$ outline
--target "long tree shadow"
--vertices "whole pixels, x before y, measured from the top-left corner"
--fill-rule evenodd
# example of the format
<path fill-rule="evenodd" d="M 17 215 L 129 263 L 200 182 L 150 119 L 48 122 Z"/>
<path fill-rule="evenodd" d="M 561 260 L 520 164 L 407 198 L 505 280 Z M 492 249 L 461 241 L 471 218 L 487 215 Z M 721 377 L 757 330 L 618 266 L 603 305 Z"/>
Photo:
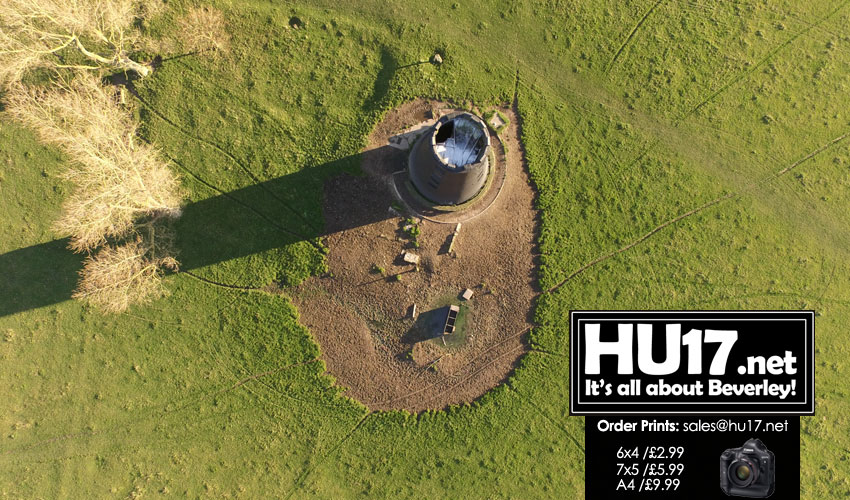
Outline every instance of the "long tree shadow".
<path fill-rule="evenodd" d="M 62 302 L 70 298 L 76 285 L 78 271 L 81 269 L 84 256 L 72 253 L 67 247 L 69 239 L 65 238 L 11 251 L 0 256 L 0 317 L 18 312 Z"/>
<path fill-rule="evenodd" d="M 360 173 L 361 162 L 386 154 L 386 147 L 364 153 L 349 156 L 324 164 L 302 169 L 297 172 L 188 204 L 176 224 L 178 258 L 182 270 L 192 270 L 303 241 L 319 246 L 318 237 L 371 224 L 392 217 L 388 209 L 392 199 L 381 181 Z M 0 317 L 61 302 L 71 298 L 84 257 L 67 249 L 67 238 L 19 249 L 0 255 Z M 327 209 L 325 214 L 322 209 L 323 198 Z"/>

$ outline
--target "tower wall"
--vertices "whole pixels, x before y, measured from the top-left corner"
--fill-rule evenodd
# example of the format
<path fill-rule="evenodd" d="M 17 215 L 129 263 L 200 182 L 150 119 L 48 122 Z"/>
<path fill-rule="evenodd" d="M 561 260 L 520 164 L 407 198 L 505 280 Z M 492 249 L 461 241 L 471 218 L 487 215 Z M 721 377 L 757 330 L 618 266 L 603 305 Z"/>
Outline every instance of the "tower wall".
<path fill-rule="evenodd" d="M 474 197 L 485 185 L 489 171 L 490 139 L 486 124 L 477 116 L 464 112 L 455 112 L 441 118 L 418 139 L 410 153 L 409 164 L 410 179 L 421 195 L 438 205 L 455 205 L 463 203 Z"/>

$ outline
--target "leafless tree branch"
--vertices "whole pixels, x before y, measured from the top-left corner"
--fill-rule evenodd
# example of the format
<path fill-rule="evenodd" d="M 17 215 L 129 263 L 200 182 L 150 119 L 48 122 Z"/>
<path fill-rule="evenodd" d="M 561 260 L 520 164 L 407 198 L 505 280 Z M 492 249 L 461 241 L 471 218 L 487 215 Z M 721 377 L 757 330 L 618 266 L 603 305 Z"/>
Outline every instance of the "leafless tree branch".
<path fill-rule="evenodd" d="M 164 293 L 160 277 L 166 269 L 177 271 L 177 263 L 174 258 L 163 254 L 171 252 L 161 246 L 166 245 L 153 234 L 155 224 L 151 223 L 146 234 L 139 234 L 135 240 L 118 245 L 108 245 L 87 258 L 80 273 L 80 280 L 73 297 L 87 302 L 107 312 L 121 312 L 127 309 L 131 304 L 144 303 Z"/>
<path fill-rule="evenodd" d="M 50 89 L 37 89 L 18 84 L 11 87 L 7 95 L 7 112 L 37 132 L 43 141 L 57 146 L 69 156 L 72 166 L 62 175 L 75 185 L 74 191 L 64 204 L 62 215 L 54 226 L 61 235 L 71 237 L 71 248 L 77 251 L 89 251 L 106 243 L 108 239 L 127 237 L 137 220 L 157 214 L 178 215 L 181 199 L 179 180 L 155 148 L 148 144 L 136 141 L 136 126 L 117 101 L 114 94 L 91 75 L 81 75 L 70 84 L 57 86 Z"/>
<path fill-rule="evenodd" d="M 136 72 L 141 76 L 147 76 L 151 70 L 148 66 L 132 60 L 128 55 L 139 39 L 139 34 L 133 24 L 136 19 L 151 15 L 161 3 L 156 0 L 1 0 L 0 5 L 0 86 L 6 86 L 18 81 L 30 70 L 42 67 L 56 67 L 63 62 L 56 56 L 74 50 L 98 68 L 105 67 Z"/>

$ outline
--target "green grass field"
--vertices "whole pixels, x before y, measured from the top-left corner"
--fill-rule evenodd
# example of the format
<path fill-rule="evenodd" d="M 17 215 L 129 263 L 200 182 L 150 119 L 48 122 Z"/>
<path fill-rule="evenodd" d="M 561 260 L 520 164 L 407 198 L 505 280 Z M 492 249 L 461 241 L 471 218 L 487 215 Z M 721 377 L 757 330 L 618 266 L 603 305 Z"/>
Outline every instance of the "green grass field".
<path fill-rule="evenodd" d="M 844 498 L 850 494 L 850 368 L 846 326 L 850 320 L 850 139 L 850 7 L 845 1 L 741 1 L 481 2 L 311 2 L 312 6 L 253 0 L 214 2 L 225 13 L 233 39 L 228 55 L 167 58 L 151 76 L 134 84 L 140 98 L 132 100 L 145 138 L 159 146 L 181 174 L 190 199 L 177 228 L 181 267 L 193 273 L 167 277 L 168 297 L 109 317 L 69 299 L 81 262 L 49 230 L 69 187 L 58 179 L 64 158 L 0 114 L 0 483 L 0 495 L 10 498 L 152 498 L 169 494 L 197 498 L 582 498 L 583 494 L 583 418 L 567 418 L 567 318 L 569 309 L 816 309 L 817 415 L 801 419 L 802 499 Z M 509 381 L 468 406 L 421 414 L 373 413 L 340 395 L 318 359 L 319 349 L 286 297 L 252 290 L 277 280 L 290 285 L 324 271 L 321 201 L 323 180 L 344 171 L 357 172 L 359 150 L 384 111 L 418 95 L 484 105 L 516 101 L 540 216 L 540 288 L 529 352 Z M 175 1 L 166 16 L 147 27 L 154 36 L 169 33 L 185 2 Z M 424 63 L 437 51 L 444 55 L 441 67 Z M 306 23 L 300 30 L 288 27 L 294 15 Z"/>

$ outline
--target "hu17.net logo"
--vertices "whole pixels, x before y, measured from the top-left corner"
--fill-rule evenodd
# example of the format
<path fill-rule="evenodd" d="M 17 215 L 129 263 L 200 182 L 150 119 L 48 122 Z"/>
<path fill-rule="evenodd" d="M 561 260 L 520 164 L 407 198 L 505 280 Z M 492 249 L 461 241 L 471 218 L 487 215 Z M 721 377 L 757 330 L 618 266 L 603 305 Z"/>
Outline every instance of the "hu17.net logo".
<path fill-rule="evenodd" d="M 672 413 L 691 414 L 733 413 L 788 414 L 813 414 L 813 360 L 814 313 L 810 311 L 571 311 L 570 338 L 571 378 L 570 413 L 575 415 Z"/>

